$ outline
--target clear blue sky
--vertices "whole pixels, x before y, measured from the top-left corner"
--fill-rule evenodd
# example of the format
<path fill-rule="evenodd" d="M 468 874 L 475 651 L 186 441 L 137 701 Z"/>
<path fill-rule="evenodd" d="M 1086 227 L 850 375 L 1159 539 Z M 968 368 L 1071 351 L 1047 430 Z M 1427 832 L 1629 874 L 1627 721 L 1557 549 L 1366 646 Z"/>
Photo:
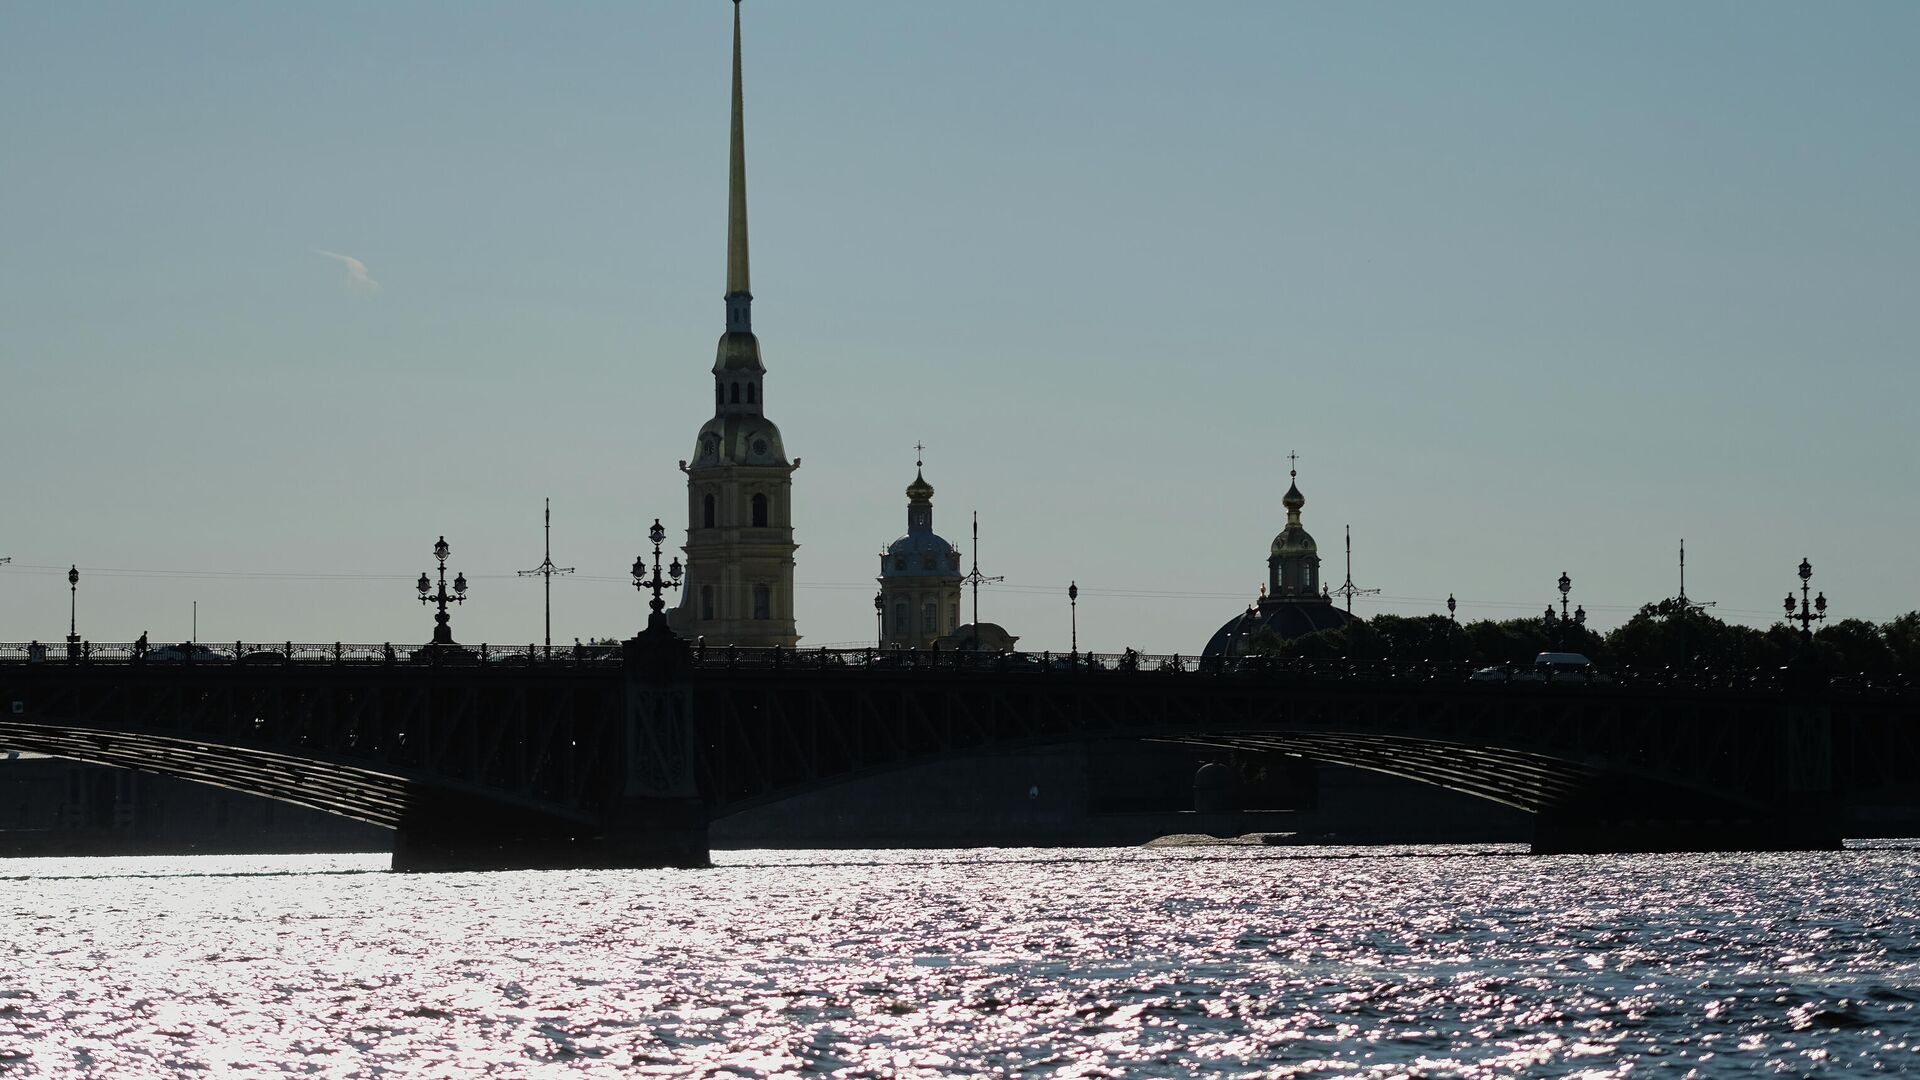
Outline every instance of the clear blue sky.
<path fill-rule="evenodd" d="M 1040 649 L 1067 645 L 1066 583 L 1079 580 L 1082 646 L 1191 652 L 1262 583 L 1291 449 L 1334 585 L 1343 524 L 1353 525 L 1357 583 L 1384 589 L 1358 612 L 1430 613 L 1452 591 L 1472 619 L 1539 612 L 1563 569 L 1602 628 L 1674 590 L 1676 542 L 1688 540 L 1690 593 L 1740 621 L 1767 624 L 1805 555 L 1839 614 L 1884 619 L 1920 605 L 1912 413 L 1920 396 L 1920 138 L 1920 4 L 793 3 L 747 0 L 746 91 L 756 319 L 769 369 L 767 406 L 797 456 L 798 618 L 805 645 L 867 640 L 878 550 L 902 530 L 915 441 L 925 440 L 938 530 L 965 543 L 969 510 L 981 513 L 984 616 Z M 197 599 L 202 639 L 423 641 L 432 630 L 411 586 L 443 532 L 475 588 L 453 625 L 462 641 L 530 641 L 540 634 L 540 586 L 511 574 L 540 562 L 540 499 L 555 500 L 555 561 L 581 570 L 555 585 L 556 636 L 630 634 L 645 612 L 623 575 L 653 517 L 684 529 L 683 459 L 709 409 L 708 370 L 722 320 L 729 4 L 10 4 L 0 9 L 0 493 L 0 640 L 65 634 L 67 564 L 81 565 L 81 633 L 98 640 L 184 637 Z"/>

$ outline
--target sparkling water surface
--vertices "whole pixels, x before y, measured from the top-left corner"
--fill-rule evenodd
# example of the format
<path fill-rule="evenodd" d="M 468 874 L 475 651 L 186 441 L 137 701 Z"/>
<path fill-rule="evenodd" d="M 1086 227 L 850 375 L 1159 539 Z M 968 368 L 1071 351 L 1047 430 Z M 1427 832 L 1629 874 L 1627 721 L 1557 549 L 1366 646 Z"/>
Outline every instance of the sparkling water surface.
<path fill-rule="evenodd" d="M 1185 848 L 904 852 L 719 852 L 716 870 L 405 875 L 384 872 L 384 856 L 228 857 L 0 861 L 0 1075 L 626 1076 L 631 1075 L 1037 1076 L 1782 1075 L 1920 1067 L 1920 941 L 1915 914 L 1920 852 L 1897 846 L 1824 854 L 1540 858 L 1484 849 Z"/>

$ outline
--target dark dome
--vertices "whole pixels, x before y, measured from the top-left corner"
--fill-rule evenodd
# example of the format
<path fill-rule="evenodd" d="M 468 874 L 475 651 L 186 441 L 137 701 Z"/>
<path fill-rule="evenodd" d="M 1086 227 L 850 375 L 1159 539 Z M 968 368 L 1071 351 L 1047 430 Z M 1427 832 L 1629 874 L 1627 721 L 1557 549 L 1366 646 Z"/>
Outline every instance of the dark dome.
<path fill-rule="evenodd" d="M 1231 619 L 1212 636 L 1205 647 L 1203 656 L 1246 656 L 1250 640 L 1264 626 L 1283 640 L 1291 640 L 1317 631 L 1338 628 L 1353 620 L 1353 616 L 1327 600 L 1275 601 L 1270 600 Z"/>

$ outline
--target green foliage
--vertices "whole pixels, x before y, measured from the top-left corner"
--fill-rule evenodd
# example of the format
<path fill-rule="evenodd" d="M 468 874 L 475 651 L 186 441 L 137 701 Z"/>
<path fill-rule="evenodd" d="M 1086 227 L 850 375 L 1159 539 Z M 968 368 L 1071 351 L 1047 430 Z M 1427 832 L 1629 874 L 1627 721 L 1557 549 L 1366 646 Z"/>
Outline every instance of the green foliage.
<path fill-rule="evenodd" d="M 1446 617 L 1380 615 L 1286 641 L 1264 626 L 1254 632 L 1249 642 L 1250 655 L 1318 659 L 1462 662 L 1477 665 L 1530 662 L 1544 651 L 1578 652 L 1611 667 L 1675 667 L 1721 669 L 1764 669 L 1785 666 L 1803 651 L 1799 629 L 1781 622 L 1765 630 L 1726 623 L 1704 610 L 1664 601 L 1645 605 L 1627 622 L 1604 635 L 1580 626 L 1550 629 L 1540 617 L 1477 621 L 1458 626 Z M 1831 671 L 1884 679 L 1902 676 L 1920 678 L 1920 610 L 1879 625 L 1860 619 L 1839 620 L 1814 634 L 1818 658 Z"/>

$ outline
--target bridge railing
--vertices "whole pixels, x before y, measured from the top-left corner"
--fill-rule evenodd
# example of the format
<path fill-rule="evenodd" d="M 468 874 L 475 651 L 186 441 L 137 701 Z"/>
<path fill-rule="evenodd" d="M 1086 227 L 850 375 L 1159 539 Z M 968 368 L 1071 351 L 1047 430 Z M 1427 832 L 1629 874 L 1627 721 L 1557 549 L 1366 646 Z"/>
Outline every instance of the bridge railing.
<path fill-rule="evenodd" d="M 1138 672 L 1177 677 L 1261 677 L 1302 681 L 1470 685 L 1491 690 L 1565 687 L 1765 692 L 1784 690 L 1797 679 L 1786 669 L 1747 670 L 1688 666 L 1621 667 L 1584 673 L 1544 673 L 1526 664 L 1481 666 L 1454 660 L 1390 661 L 1337 658 L 1221 657 L 1142 653 L 992 653 L 956 650 L 921 650 L 746 648 L 694 644 L 693 665 L 700 670 L 869 672 L 876 673 L 963 673 L 1023 677 Z M 43 664 L 251 666 L 382 665 L 523 668 L 611 667 L 621 664 L 621 646 L 457 645 L 262 642 L 196 643 L 81 643 L 72 657 L 65 640 L 53 642 L 0 643 L 0 664 Z M 1832 673 L 1827 684 L 1838 693 L 1920 693 L 1913 679 Z"/>

